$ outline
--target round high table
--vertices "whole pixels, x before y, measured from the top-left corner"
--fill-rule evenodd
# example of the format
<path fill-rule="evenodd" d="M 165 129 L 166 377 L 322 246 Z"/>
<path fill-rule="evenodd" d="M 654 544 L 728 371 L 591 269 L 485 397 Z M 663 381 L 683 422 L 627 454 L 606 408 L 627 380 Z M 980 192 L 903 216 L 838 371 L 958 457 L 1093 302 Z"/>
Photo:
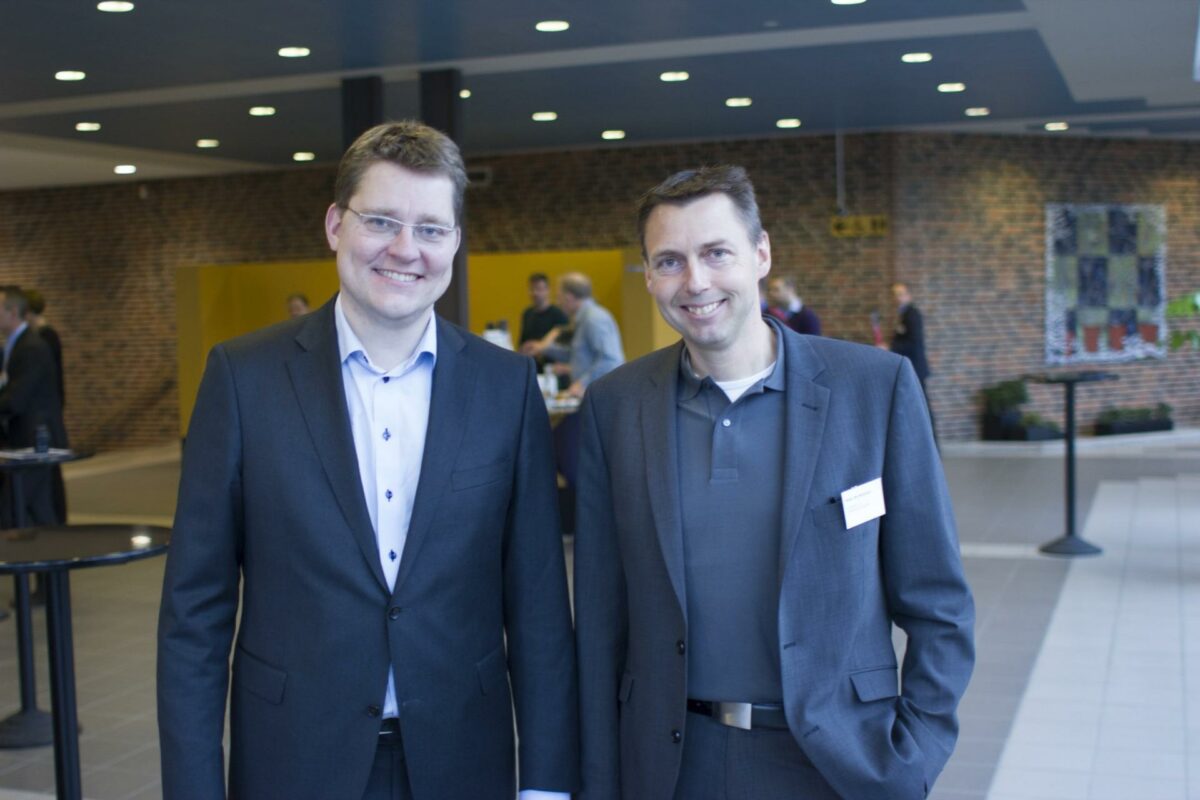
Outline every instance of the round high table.
<path fill-rule="evenodd" d="M 23 748 L 47 745 L 53 743 L 53 730 L 51 716 L 37 707 L 31 613 L 32 601 L 27 573 L 14 574 L 14 607 L 16 615 L 20 710 L 0 721 L 0 749 Z M 91 453 L 54 449 L 46 453 L 37 453 L 30 449 L 19 451 L 0 451 L 0 471 L 7 473 L 14 528 L 25 528 L 29 526 L 26 509 L 23 475 L 28 469 L 48 467 L 91 457 Z"/>
<path fill-rule="evenodd" d="M 46 618 L 50 671 L 56 789 L 58 800 L 82 800 L 81 789 L 69 583 L 69 572 L 73 569 L 121 564 L 161 554 L 167 549 L 170 536 L 169 528 L 139 525 L 69 525 L 37 527 L 0 531 L 0 574 L 26 575 L 40 572 L 47 588 Z"/>
<path fill-rule="evenodd" d="M 1115 380 L 1120 376 L 1100 371 L 1081 371 L 1064 373 L 1049 373 L 1023 376 L 1028 381 L 1046 384 L 1062 384 L 1065 390 L 1065 421 L 1064 430 L 1066 446 L 1065 465 L 1065 483 L 1066 529 L 1064 535 L 1041 546 L 1039 551 L 1053 555 L 1072 556 L 1101 554 L 1102 549 L 1078 536 L 1075 531 L 1076 524 L 1075 501 L 1075 384 Z"/>

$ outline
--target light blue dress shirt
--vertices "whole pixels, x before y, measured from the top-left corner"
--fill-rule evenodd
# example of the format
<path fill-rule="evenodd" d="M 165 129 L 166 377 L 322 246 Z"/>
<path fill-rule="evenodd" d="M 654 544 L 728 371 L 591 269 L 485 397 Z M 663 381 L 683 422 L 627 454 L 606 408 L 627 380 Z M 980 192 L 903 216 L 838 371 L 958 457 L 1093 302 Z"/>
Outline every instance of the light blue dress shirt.
<path fill-rule="evenodd" d="M 584 300 L 573 321 L 574 333 L 570 347 L 570 360 L 571 380 L 581 382 L 584 387 L 621 365 L 625 360 L 620 332 L 615 319 L 609 311 L 596 303 L 594 299 L 589 298 Z"/>

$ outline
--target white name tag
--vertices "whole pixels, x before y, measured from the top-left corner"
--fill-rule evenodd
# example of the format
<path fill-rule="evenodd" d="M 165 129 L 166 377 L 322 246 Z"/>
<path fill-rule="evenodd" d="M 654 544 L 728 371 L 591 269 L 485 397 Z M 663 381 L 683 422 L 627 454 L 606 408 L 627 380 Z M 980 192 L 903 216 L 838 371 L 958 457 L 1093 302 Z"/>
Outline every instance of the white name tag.
<path fill-rule="evenodd" d="M 845 517 L 846 528 L 849 529 L 883 516 L 886 512 L 883 495 L 881 477 L 853 487 L 841 493 L 841 499 Z"/>

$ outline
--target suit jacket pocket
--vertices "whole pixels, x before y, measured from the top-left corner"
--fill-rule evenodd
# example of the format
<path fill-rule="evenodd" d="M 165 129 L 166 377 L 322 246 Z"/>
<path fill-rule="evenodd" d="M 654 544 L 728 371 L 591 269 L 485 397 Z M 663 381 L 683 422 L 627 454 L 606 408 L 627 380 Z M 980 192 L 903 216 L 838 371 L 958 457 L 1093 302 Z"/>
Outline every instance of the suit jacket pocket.
<path fill-rule="evenodd" d="M 476 663 L 476 668 L 482 694 L 487 695 L 507 688 L 507 664 L 503 644 Z"/>
<path fill-rule="evenodd" d="M 634 682 L 633 676 L 628 673 L 623 673 L 618 694 L 618 699 L 621 704 L 627 703 L 631 695 Z"/>
<path fill-rule="evenodd" d="M 512 468 L 511 461 L 503 461 L 487 465 L 456 470 L 452 473 L 451 482 L 453 491 L 460 491 L 498 481 L 510 476 Z"/>
<path fill-rule="evenodd" d="M 896 667 L 890 666 L 868 669 L 850 674 L 856 695 L 861 702 L 868 702 L 897 697 L 899 693 Z"/>
<path fill-rule="evenodd" d="M 287 673 L 254 656 L 238 645 L 235 658 L 234 675 L 236 684 L 270 703 L 278 705 L 282 702 L 287 678 Z"/>

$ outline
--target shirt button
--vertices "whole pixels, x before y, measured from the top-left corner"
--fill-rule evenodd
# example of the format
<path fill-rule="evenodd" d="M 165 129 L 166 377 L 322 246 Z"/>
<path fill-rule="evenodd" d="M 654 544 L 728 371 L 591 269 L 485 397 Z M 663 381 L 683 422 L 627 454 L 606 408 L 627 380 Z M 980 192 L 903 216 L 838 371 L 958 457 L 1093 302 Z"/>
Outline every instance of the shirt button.
<path fill-rule="evenodd" d="M 671 741 L 674 743 L 680 743 L 682 739 L 682 733 L 677 729 L 671 731 Z"/>
<path fill-rule="evenodd" d="M 390 381 L 390 377 L 386 376 L 385 375 L 382 379 L 385 384 L 389 382 Z"/>
<path fill-rule="evenodd" d="M 679 640 L 676 644 L 677 652 L 681 655 L 685 654 L 686 650 L 686 645 L 683 640 Z"/>
<path fill-rule="evenodd" d="M 382 709 L 378 706 L 374 705 L 369 705 L 366 710 L 368 716 L 374 717 L 378 717 L 382 714 Z"/>
<path fill-rule="evenodd" d="M 723 419 L 722 422 L 723 427 L 730 427 L 732 423 L 731 424 L 731 420 L 727 419 Z"/>
<path fill-rule="evenodd" d="M 401 607 L 391 607 L 388 611 L 388 616 L 389 620 L 397 620 L 401 616 L 402 612 Z"/>

